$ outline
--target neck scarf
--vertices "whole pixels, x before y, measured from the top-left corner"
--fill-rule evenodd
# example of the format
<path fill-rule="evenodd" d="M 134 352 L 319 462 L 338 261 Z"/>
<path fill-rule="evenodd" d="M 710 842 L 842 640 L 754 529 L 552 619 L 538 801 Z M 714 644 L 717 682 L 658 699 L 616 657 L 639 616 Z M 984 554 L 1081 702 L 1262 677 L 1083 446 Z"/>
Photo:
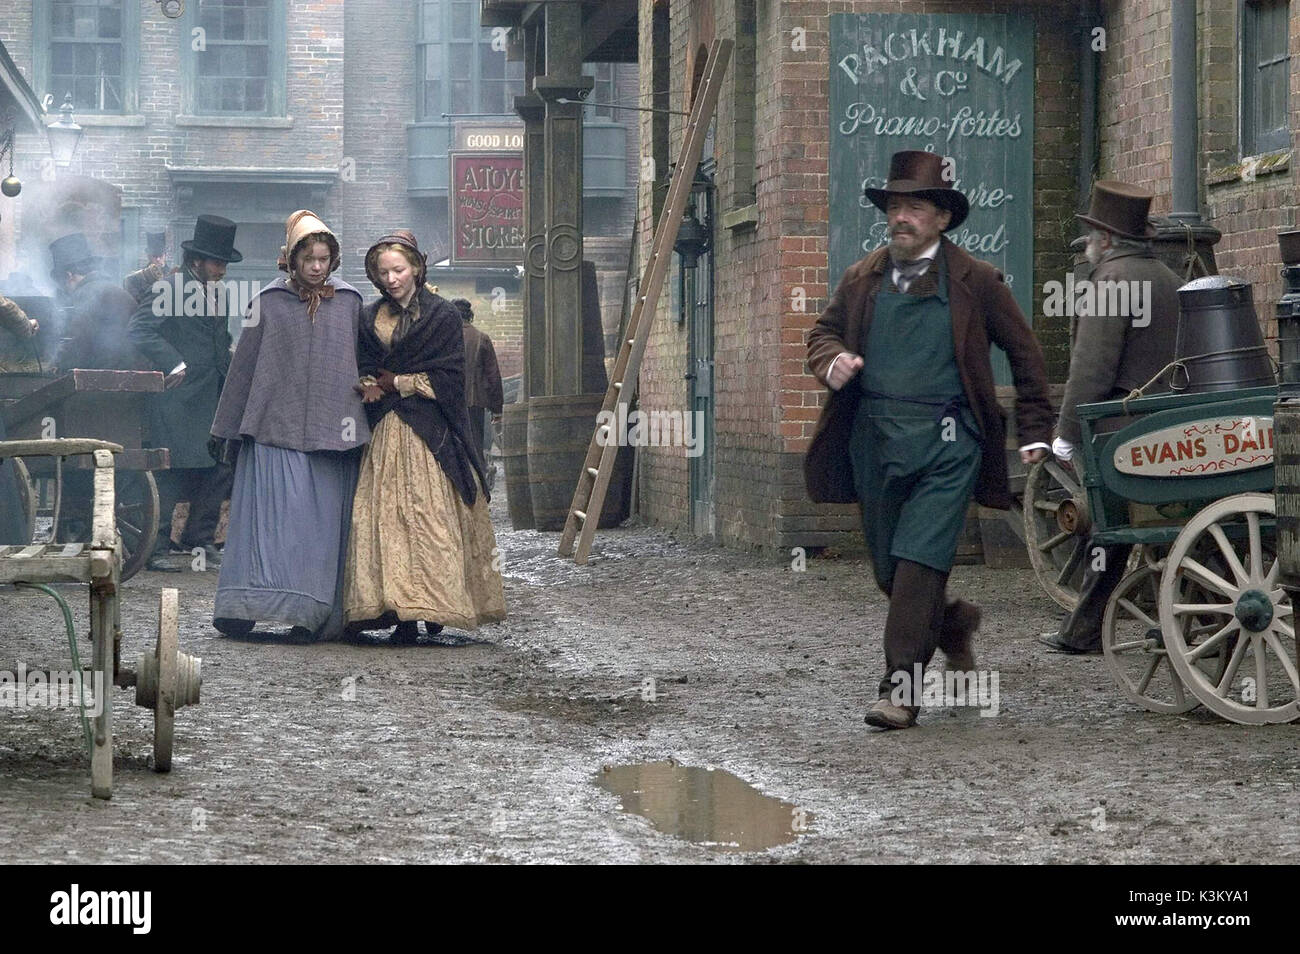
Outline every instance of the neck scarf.
<path fill-rule="evenodd" d="M 913 281 L 918 278 L 928 269 L 932 260 L 928 258 L 921 258 L 910 261 L 899 261 L 891 257 L 892 267 L 897 270 L 899 274 L 895 283 L 899 291 L 905 293 Z"/>
<path fill-rule="evenodd" d="M 298 294 L 300 301 L 307 302 L 307 310 L 309 318 L 314 321 L 315 315 L 321 300 L 334 298 L 335 287 L 326 281 L 313 287 L 294 275 L 287 281 L 291 289 Z"/>

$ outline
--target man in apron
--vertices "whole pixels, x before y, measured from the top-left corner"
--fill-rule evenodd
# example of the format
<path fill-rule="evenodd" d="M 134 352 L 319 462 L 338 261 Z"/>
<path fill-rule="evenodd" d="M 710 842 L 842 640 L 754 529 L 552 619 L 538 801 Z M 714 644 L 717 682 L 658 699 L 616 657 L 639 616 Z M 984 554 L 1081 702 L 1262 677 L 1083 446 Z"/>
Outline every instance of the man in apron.
<path fill-rule="evenodd" d="M 1042 352 L 999 272 L 942 237 L 966 218 L 969 206 L 938 154 L 909 150 L 893 155 L 885 189 L 866 189 L 866 197 L 888 215 L 890 242 L 850 267 L 808 340 L 809 368 L 832 390 L 804 461 L 809 496 L 816 502 L 859 502 L 877 584 L 891 599 L 883 636 L 887 668 L 865 722 L 881 728 L 906 728 L 915 724 L 922 688 L 917 679 L 938 647 L 955 670 L 974 670 L 972 639 L 980 619 L 979 607 L 963 600 L 946 601 L 946 584 L 972 496 L 984 506 L 1006 509 L 1010 506 L 1003 417 L 997 403 L 989 348 L 997 343 L 1008 355 L 1017 392 L 1016 411 L 1022 461 L 1033 462 L 1046 456 L 1053 420 Z"/>

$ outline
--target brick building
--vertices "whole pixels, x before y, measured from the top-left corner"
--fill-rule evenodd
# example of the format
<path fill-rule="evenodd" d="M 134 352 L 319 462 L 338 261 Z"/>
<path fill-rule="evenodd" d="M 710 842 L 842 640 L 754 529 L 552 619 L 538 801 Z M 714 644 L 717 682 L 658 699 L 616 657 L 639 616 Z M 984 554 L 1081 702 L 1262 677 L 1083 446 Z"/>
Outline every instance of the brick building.
<path fill-rule="evenodd" d="M 736 41 L 705 166 L 711 174 L 714 210 L 711 264 L 713 280 L 711 310 L 683 308 L 665 293 L 641 375 L 641 407 L 705 409 L 706 453 L 691 458 L 679 447 L 646 448 L 641 459 L 641 508 L 647 519 L 734 545 L 774 548 L 860 543 L 856 507 L 814 506 L 805 495 L 801 462 L 823 400 L 823 388 L 805 369 L 805 339 L 841 275 L 832 272 L 833 176 L 831 94 L 847 50 L 853 48 L 860 80 L 870 58 L 862 43 L 845 47 L 831 32 L 858 28 L 834 16 L 932 14 L 932 53 L 945 15 L 997 15 L 999 30 L 1018 31 L 1028 57 L 1013 68 L 1009 53 L 995 65 L 994 42 L 971 53 L 977 33 L 967 20 L 965 39 L 949 58 L 1002 71 L 985 85 L 1024 84 L 1024 128 L 1017 146 L 1032 197 L 1032 233 L 1010 235 L 1026 261 L 1023 286 L 1068 269 L 1079 185 L 1079 59 L 1081 25 L 1079 4 L 1054 2 L 980 3 L 815 2 L 811 0 L 643 0 L 640 7 L 641 85 L 643 104 L 686 110 L 709 43 L 716 36 Z M 662 169 L 680 150 L 683 122 L 676 114 L 642 114 L 642 151 Z M 857 137 L 848 153 L 882 178 L 893 150 L 921 146 L 888 134 Z M 1057 376 L 1063 377 L 1069 356 L 1065 323 L 1037 318 L 1034 323 Z M 650 244 L 656 210 L 645 193 L 640 208 L 642 261 Z M 857 40 L 883 45 L 890 26 L 865 22 Z M 861 182 L 852 177 L 845 194 L 857 205 Z M 701 372 L 711 370 L 711 392 L 701 395 Z M 911 52 L 896 47 L 888 58 L 905 59 Z M 945 45 L 961 35 L 948 27 Z M 863 253 L 845 258 L 840 270 Z"/>
<path fill-rule="evenodd" d="M 713 196 L 710 309 L 691 311 L 665 292 L 641 374 L 642 408 L 707 408 L 707 450 L 697 459 L 674 447 L 646 447 L 640 462 L 641 513 L 655 522 L 736 545 L 776 548 L 860 543 L 856 507 L 813 506 L 804 492 L 801 463 L 824 398 L 823 389 L 805 369 L 805 339 L 849 261 L 836 220 L 867 233 L 860 254 L 879 243 L 878 226 L 854 210 L 862 182 L 851 175 L 884 177 L 889 155 L 898 148 L 953 148 L 951 135 L 934 145 L 896 133 L 951 91 L 952 74 L 912 89 L 915 111 L 899 116 L 897 90 L 941 53 L 989 89 L 1031 81 L 1024 133 L 1000 162 L 1026 162 L 1032 210 L 1027 218 L 1007 217 L 1011 248 L 1000 256 L 977 244 L 973 254 L 996 262 L 1008 275 L 1045 351 L 1052 381 L 1063 382 L 1069 366 L 1068 320 L 1043 315 L 1044 283 L 1062 279 L 1073 261 L 1068 245 L 1080 232 L 1075 218 L 1096 178 L 1121 178 L 1155 192 L 1154 216 L 1172 211 L 1171 9 L 1169 0 L 971 2 L 844 0 L 640 0 L 641 103 L 664 109 L 687 110 L 709 40 L 724 36 L 736 42 L 706 160 Z M 1202 220 L 1224 233 L 1216 249 L 1218 270 L 1253 281 L 1258 312 L 1271 338 L 1273 305 L 1282 290 L 1275 233 L 1297 226 L 1292 130 L 1300 124 L 1300 75 L 1291 64 L 1300 36 L 1300 9 L 1282 0 L 1197 0 L 1199 140 L 1194 141 Z M 642 153 L 662 169 L 680 150 L 683 121 L 674 113 L 641 118 Z M 639 223 L 642 263 L 654 228 L 658 191 L 641 198 Z M 835 130 L 848 116 L 877 122 L 846 151 Z M 983 181 L 957 181 L 976 207 Z M 701 358 L 712 373 L 709 392 L 701 396 Z M 1001 18 L 973 28 L 970 16 Z M 866 82 L 882 72 L 890 87 Z"/>
<path fill-rule="evenodd" d="M 522 129 L 512 107 L 514 94 L 522 93 L 522 65 L 509 59 L 506 44 L 480 26 L 478 2 L 459 0 L 190 0 L 177 20 L 163 16 L 159 4 L 137 0 L 0 0 L 0 42 L 52 114 L 71 92 L 76 122 L 86 130 L 67 176 L 100 180 L 118 188 L 121 210 L 120 234 L 101 236 L 101 248 L 123 270 L 137 267 L 146 231 L 166 230 L 173 261 L 199 212 L 220 213 L 236 221 L 243 262 L 230 268 L 229 278 L 273 279 L 286 216 L 297 207 L 316 210 L 340 235 L 344 251 L 342 276 L 371 296 L 361 257 L 374 238 L 396 227 L 412 227 L 435 263 L 449 254 L 448 157 L 461 124 Z M 635 209 L 635 114 L 594 105 L 585 108 L 587 136 L 598 145 L 586 170 L 587 257 L 598 262 L 605 325 L 616 330 Z M 7 202 L 0 225 L 0 277 L 16 271 L 43 282 L 49 217 L 40 205 L 53 177 L 43 136 L 19 135 L 16 170 L 26 183 L 22 197 Z M 477 323 L 494 338 L 507 376 L 521 370 L 522 314 L 516 268 L 469 266 L 437 269 L 433 279 L 445 294 L 474 300 Z M 593 64 L 595 103 L 635 102 L 636 68 Z"/>

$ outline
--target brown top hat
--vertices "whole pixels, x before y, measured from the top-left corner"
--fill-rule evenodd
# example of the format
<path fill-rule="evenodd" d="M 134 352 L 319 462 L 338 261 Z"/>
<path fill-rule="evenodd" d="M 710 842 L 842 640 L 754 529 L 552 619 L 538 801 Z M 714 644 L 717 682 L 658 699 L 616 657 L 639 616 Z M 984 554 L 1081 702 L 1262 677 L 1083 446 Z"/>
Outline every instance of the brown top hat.
<path fill-rule="evenodd" d="M 1157 230 L 1147 219 L 1153 195 L 1140 188 L 1117 180 L 1100 180 L 1094 183 L 1088 214 L 1076 214 L 1077 218 L 1090 225 L 1130 239 L 1149 239 L 1156 236 Z"/>
<path fill-rule="evenodd" d="M 966 218 L 969 212 L 968 202 L 964 194 L 953 188 L 952 183 L 943 178 L 943 156 L 926 151 L 908 150 L 895 153 L 891 158 L 889 176 L 885 188 L 866 188 L 863 193 L 880 211 L 886 211 L 889 196 L 895 194 L 907 194 L 928 200 L 951 213 L 951 220 L 945 231 L 949 231 L 959 226 Z"/>

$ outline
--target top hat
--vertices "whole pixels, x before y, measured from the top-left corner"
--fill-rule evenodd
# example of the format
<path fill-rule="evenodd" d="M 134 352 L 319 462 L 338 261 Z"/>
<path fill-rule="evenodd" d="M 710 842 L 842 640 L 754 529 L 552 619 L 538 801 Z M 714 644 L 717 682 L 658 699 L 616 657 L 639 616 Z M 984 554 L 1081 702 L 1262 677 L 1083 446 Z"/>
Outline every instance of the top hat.
<path fill-rule="evenodd" d="M 943 157 L 935 153 L 917 150 L 895 152 L 891 158 L 889 176 L 885 188 L 866 188 L 863 193 L 880 211 L 886 211 L 889 195 L 905 194 L 928 200 L 951 214 L 951 219 L 944 232 L 954 229 L 965 220 L 969 212 L 968 202 L 964 194 L 957 190 L 943 175 Z"/>
<path fill-rule="evenodd" d="M 52 261 L 50 275 L 53 280 L 59 282 L 68 271 L 76 271 L 78 267 L 87 269 L 99 263 L 101 259 L 93 253 L 84 234 L 77 232 L 60 237 L 50 244 L 49 248 Z"/>
<path fill-rule="evenodd" d="M 1077 218 L 1088 224 L 1126 238 L 1139 240 L 1155 238 L 1157 230 L 1148 220 L 1148 214 L 1153 195 L 1142 189 L 1117 180 L 1100 180 L 1094 183 L 1088 214 L 1076 214 Z"/>
<path fill-rule="evenodd" d="M 166 248 L 166 231 L 161 232 L 146 232 L 146 254 L 150 256 L 157 256 L 165 254 Z"/>
<path fill-rule="evenodd" d="M 218 260 L 229 263 L 242 261 L 243 255 L 233 247 L 236 224 L 230 220 L 216 215 L 200 214 L 197 219 L 192 240 L 182 242 L 181 246 L 184 251 L 202 258 Z"/>

